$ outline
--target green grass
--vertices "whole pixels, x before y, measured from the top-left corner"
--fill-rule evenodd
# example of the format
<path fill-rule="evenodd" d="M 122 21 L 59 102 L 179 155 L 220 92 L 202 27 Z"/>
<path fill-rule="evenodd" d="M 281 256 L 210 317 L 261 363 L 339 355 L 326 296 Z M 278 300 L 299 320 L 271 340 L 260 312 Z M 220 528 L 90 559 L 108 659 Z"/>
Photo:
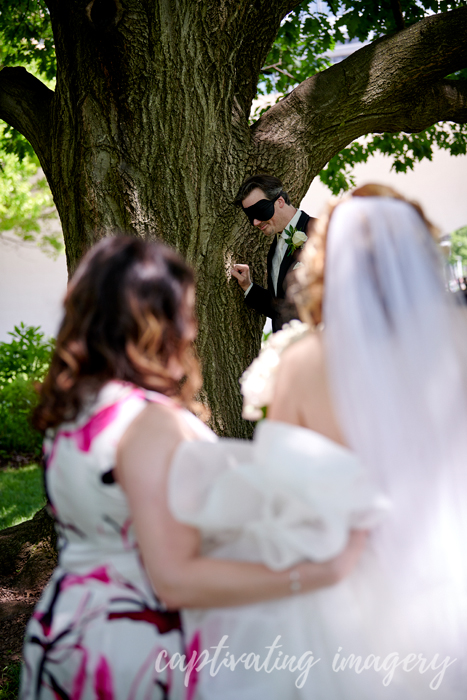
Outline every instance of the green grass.
<path fill-rule="evenodd" d="M 18 695 L 21 664 L 20 662 L 12 662 L 0 669 L 0 700 L 16 700 Z"/>
<path fill-rule="evenodd" d="M 0 530 L 20 523 L 33 517 L 38 510 L 45 505 L 46 500 L 43 485 L 42 469 L 35 463 L 28 466 L 14 469 L 10 468 L 0 472 Z"/>

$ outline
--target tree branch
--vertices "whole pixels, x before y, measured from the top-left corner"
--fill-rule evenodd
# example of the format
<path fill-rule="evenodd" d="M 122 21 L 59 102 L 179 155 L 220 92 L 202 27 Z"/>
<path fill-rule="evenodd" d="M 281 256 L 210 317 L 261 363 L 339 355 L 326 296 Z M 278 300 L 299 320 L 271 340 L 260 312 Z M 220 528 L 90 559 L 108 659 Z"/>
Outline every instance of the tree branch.
<path fill-rule="evenodd" d="M 53 91 L 48 88 L 40 81 L 21 67 L 7 67 L 0 71 L 0 118 L 12 126 L 25 136 L 31 144 L 38 157 L 45 172 L 47 172 L 50 159 L 49 146 L 50 106 L 54 95 Z"/>
<path fill-rule="evenodd" d="M 421 104 L 419 113 L 415 112 L 413 116 L 413 125 L 408 124 L 405 131 L 412 132 L 417 132 L 422 130 L 431 126 L 434 121 L 452 121 L 458 123 L 467 123 L 467 80 L 450 80 L 446 79 L 440 81 L 432 86 L 431 90 L 427 94 L 426 100 Z M 433 114 L 436 118 L 433 121 Z"/>
<path fill-rule="evenodd" d="M 235 91 L 237 99 L 242 105 L 245 121 L 248 120 L 251 104 L 255 96 L 259 77 L 261 70 L 277 36 L 283 18 L 301 3 L 296 0 L 259 0 L 240 3 L 237 1 L 235 14 L 229 31 L 232 41 L 235 70 L 237 78 Z M 222 36 L 222 40 L 225 44 L 226 37 Z"/>
<path fill-rule="evenodd" d="M 466 82 L 446 80 L 445 76 L 467 66 L 467 6 L 450 12 L 431 16 L 396 34 L 379 40 L 362 48 L 340 63 L 306 80 L 288 96 L 267 111 L 252 127 L 252 135 L 256 150 L 254 167 L 261 168 L 263 162 L 269 163 L 273 151 L 278 165 L 282 157 L 286 164 L 292 155 L 306 174 L 303 190 L 331 158 L 359 136 L 374 132 L 418 132 L 439 121 L 450 120 L 463 123 L 467 121 L 466 104 Z"/>

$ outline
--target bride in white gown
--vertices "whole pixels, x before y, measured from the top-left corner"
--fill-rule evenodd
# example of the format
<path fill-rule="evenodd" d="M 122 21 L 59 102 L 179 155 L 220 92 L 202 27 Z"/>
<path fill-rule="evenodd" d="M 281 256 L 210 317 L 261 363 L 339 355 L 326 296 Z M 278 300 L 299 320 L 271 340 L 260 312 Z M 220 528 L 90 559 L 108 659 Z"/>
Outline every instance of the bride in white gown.
<path fill-rule="evenodd" d="M 185 626 L 192 647 L 206 653 L 198 690 L 202 699 L 243 700 L 423 700 L 434 697 L 450 700 L 465 698 L 467 489 L 467 371 L 465 311 L 445 292 L 437 249 L 421 211 L 388 189 L 369 185 L 329 210 L 302 256 L 300 304 L 314 332 L 298 323 L 273 337 L 244 379 L 245 412 L 256 420 L 268 404 L 268 419 L 258 425 L 253 443 L 225 439 L 211 444 L 195 442 L 181 444 L 173 462 L 169 488 L 170 505 L 176 518 L 201 530 L 205 552 L 214 557 L 260 561 L 279 571 L 306 559 L 324 561 L 342 550 L 351 528 L 372 529 L 368 549 L 353 574 L 334 586 L 282 600 L 239 607 L 185 612 Z M 300 593 L 300 579 L 291 572 L 291 587 Z"/>

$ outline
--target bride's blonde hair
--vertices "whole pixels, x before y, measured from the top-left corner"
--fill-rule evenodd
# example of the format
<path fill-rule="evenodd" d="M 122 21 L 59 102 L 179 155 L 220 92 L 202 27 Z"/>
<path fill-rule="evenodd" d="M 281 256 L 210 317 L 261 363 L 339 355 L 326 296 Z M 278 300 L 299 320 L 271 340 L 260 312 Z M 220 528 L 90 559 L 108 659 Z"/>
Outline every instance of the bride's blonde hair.
<path fill-rule="evenodd" d="M 313 327 L 318 326 L 322 321 L 326 260 L 326 251 L 328 228 L 334 211 L 338 206 L 352 197 L 387 197 L 404 201 L 411 205 L 419 214 L 431 235 L 437 242 L 440 231 L 428 220 L 419 204 L 406 198 L 391 187 L 379 184 L 369 183 L 356 189 L 348 195 L 338 200 L 334 199 L 329 202 L 322 216 L 317 220 L 312 234 L 301 255 L 300 260 L 304 265 L 297 270 L 295 284 L 291 285 L 290 292 L 298 309 L 301 319 Z"/>

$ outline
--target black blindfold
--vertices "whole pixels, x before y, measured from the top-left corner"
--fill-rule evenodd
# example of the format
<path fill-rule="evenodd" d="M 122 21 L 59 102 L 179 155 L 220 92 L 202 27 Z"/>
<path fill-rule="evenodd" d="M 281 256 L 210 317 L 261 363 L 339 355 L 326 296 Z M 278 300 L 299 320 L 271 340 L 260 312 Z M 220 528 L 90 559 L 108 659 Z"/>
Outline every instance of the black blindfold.
<path fill-rule="evenodd" d="M 274 204 L 279 197 L 283 195 L 281 191 L 273 200 L 261 199 L 253 205 L 247 208 L 243 207 L 243 209 L 251 224 L 253 224 L 254 220 L 267 221 L 273 217 L 274 213 Z"/>

